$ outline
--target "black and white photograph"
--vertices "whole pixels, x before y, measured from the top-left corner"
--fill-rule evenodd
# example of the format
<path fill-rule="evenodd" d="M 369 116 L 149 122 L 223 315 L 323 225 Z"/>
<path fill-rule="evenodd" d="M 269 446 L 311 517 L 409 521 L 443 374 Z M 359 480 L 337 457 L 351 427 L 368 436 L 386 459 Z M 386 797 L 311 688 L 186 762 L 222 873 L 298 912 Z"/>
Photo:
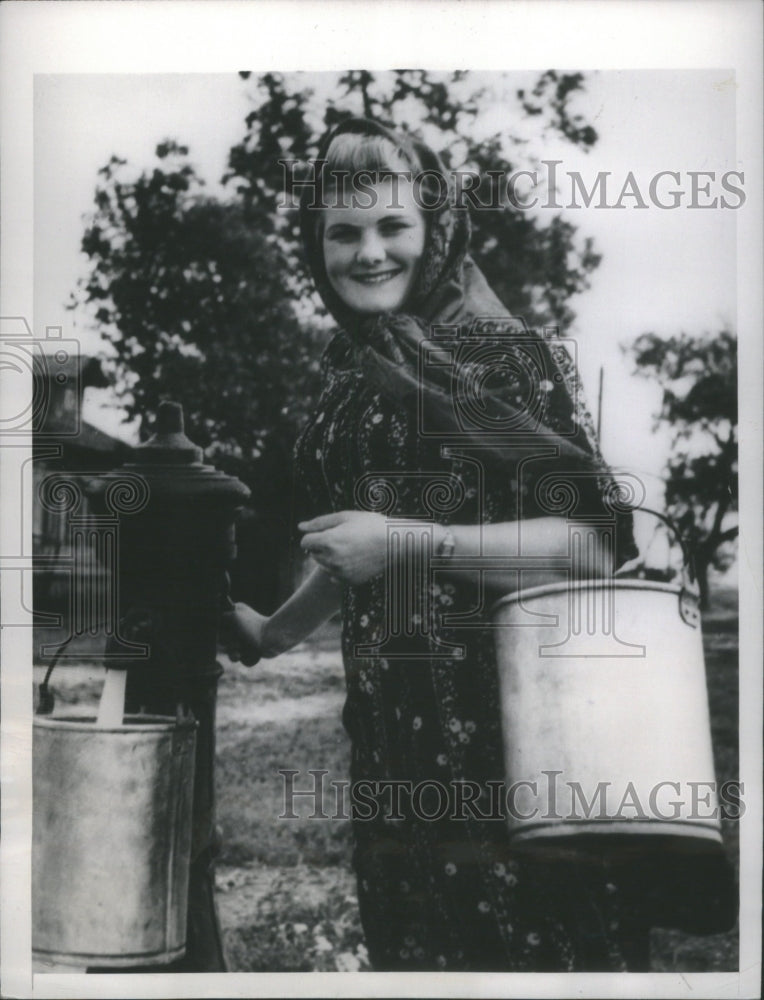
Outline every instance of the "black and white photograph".
<path fill-rule="evenodd" d="M 2 465 L 2 995 L 11 997 L 288 996 L 761 996 L 761 9 L 751 3 L 585 3 L 169 3 L 9 3 L 4 19 L 0 450 Z"/>

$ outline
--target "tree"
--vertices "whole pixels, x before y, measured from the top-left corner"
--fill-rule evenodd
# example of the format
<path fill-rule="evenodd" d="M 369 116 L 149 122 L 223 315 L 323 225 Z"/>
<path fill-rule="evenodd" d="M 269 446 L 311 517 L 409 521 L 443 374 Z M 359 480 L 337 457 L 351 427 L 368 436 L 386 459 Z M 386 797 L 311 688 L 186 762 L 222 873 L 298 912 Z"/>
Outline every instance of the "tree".
<path fill-rule="evenodd" d="M 723 330 L 714 336 L 693 337 L 685 334 L 664 339 L 653 333 L 642 334 L 630 348 L 638 374 L 657 379 L 662 388 L 661 409 L 655 416 L 655 425 L 667 424 L 672 428 L 672 451 L 666 467 L 666 507 L 692 551 L 703 607 L 708 607 L 708 567 L 726 568 L 731 562 L 730 544 L 736 539 L 738 532 L 735 515 L 738 502 L 737 446 L 737 340 L 733 333 Z"/>
<path fill-rule="evenodd" d="M 176 399 L 184 405 L 188 435 L 223 469 L 242 478 L 250 487 L 262 544 L 284 549 L 293 528 L 289 511 L 291 452 L 295 436 L 317 391 L 319 350 L 314 328 L 298 320 L 283 277 L 289 269 L 278 246 L 242 201 L 224 202 L 206 197 L 183 147 L 169 141 L 157 147 L 158 166 L 130 180 L 124 162 L 114 157 L 100 172 L 95 211 L 81 242 L 92 267 L 80 290 L 80 300 L 90 304 L 102 335 L 112 346 L 103 363 L 112 369 L 127 417 L 154 414 L 161 399 Z M 275 591 L 269 571 L 277 559 L 259 561 L 265 590 Z"/>

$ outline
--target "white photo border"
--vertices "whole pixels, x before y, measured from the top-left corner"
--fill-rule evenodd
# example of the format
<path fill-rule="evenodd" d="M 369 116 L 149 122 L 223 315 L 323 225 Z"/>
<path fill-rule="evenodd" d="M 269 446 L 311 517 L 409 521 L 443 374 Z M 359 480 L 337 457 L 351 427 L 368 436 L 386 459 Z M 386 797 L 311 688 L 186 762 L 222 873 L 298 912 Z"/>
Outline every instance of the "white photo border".
<path fill-rule="evenodd" d="M 2 856 L 0 875 L 3 896 L 0 923 L 3 995 L 17 997 L 199 997 L 299 996 L 750 997 L 760 995 L 761 929 L 762 732 L 761 621 L 762 557 L 762 144 L 762 7 L 754 0 L 658 3 L 597 0 L 520 2 L 436 0 L 421 2 L 354 0 L 235 0 L 203 3 L 186 0 L 54 2 L 3 4 L 0 13 L 0 87 L 2 138 L 2 221 L 0 315 L 33 318 L 33 88 L 35 73 L 88 73 L 222 72 L 415 66 L 436 69 L 691 69 L 715 67 L 734 70 L 737 93 L 738 166 L 746 172 L 747 203 L 738 213 L 738 321 L 740 356 L 740 698 L 741 780 L 745 785 L 746 816 L 741 823 L 741 929 L 739 973 L 586 975 L 313 973 L 194 975 L 34 975 L 31 970 L 30 891 L 31 799 L 31 629 L 2 629 Z M 21 497 L 3 495 L 1 552 L 28 551 L 29 538 L 20 540 Z M 3 588 L 16 586 L 8 575 Z"/>

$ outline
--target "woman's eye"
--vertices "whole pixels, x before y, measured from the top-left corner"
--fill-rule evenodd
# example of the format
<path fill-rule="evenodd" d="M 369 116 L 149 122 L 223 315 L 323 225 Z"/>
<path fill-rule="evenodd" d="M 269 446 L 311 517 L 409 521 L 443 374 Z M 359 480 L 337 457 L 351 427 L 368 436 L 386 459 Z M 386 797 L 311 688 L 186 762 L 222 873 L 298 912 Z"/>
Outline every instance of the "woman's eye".
<path fill-rule="evenodd" d="M 351 229 L 343 229 L 333 228 L 328 235 L 329 239 L 336 242 L 346 243 L 351 242 L 356 239 L 355 231 Z"/>
<path fill-rule="evenodd" d="M 409 228 L 408 224 L 402 221 L 396 221 L 384 222 L 380 227 L 381 232 L 384 234 L 395 234 Z"/>

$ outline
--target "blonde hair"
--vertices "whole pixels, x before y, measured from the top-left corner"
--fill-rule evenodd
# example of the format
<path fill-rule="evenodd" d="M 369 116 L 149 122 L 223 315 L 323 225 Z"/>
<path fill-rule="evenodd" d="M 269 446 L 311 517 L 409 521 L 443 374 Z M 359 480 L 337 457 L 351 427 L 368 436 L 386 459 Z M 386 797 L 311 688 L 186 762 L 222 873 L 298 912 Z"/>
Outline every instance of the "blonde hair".
<path fill-rule="evenodd" d="M 332 140 L 327 151 L 325 171 L 338 174 L 347 173 L 352 175 L 359 172 L 382 173 L 393 171 L 414 172 L 421 170 L 421 166 L 413 154 L 383 135 L 350 133 L 346 132 L 338 135 Z"/>
<path fill-rule="evenodd" d="M 333 137 L 325 154 L 320 176 L 321 203 L 325 206 L 335 203 L 346 204 L 356 192 L 354 184 L 360 176 L 365 184 L 374 184 L 393 174 L 414 178 L 422 168 L 418 157 L 414 151 L 384 135 L 345 132 Z M 316 215 L 316 236 L 321 239 L 325 214 L 320 210 Z"/>

